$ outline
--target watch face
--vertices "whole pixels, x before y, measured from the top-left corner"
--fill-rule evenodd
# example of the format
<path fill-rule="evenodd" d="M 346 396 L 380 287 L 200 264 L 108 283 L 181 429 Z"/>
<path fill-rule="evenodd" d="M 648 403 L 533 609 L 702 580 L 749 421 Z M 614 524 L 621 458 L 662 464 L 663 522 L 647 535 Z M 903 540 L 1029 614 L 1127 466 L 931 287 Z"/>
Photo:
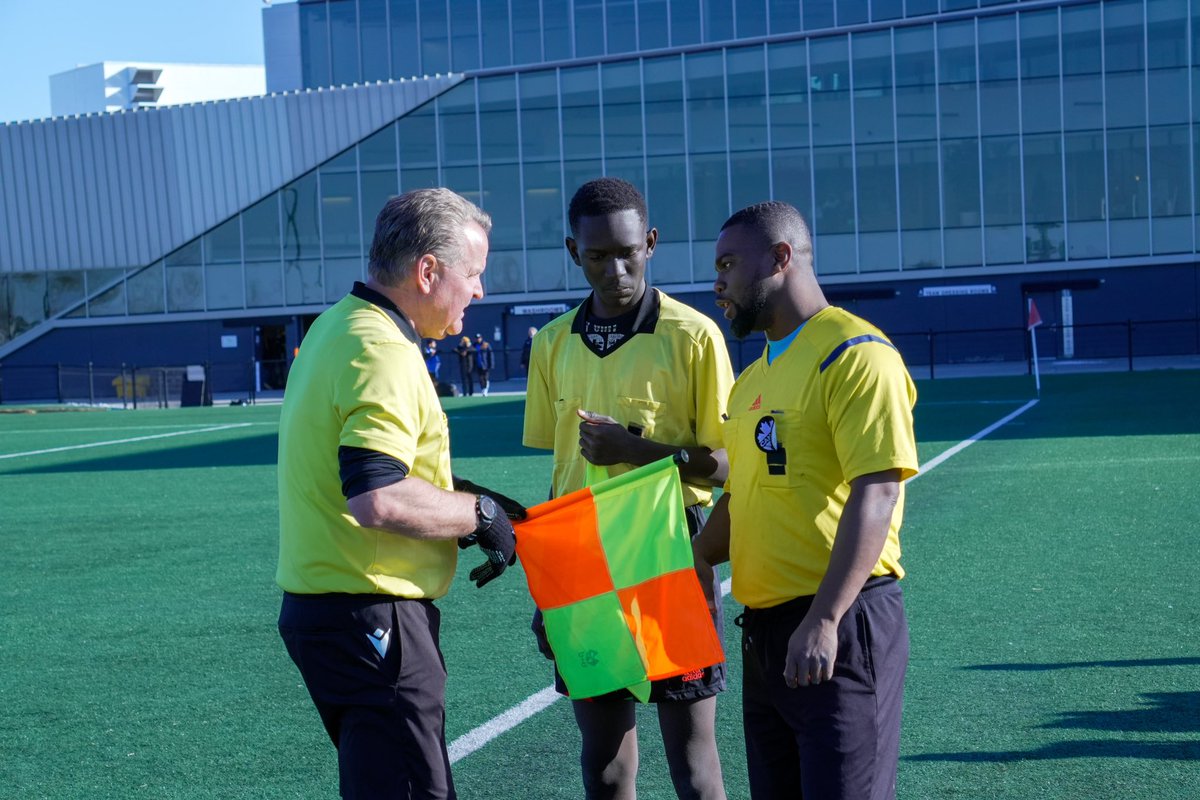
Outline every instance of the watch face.
<path fill-rule="evenodd" d="M 481 521 L 489 522 L 497 516 L 498 510 L 495 502 L 490 496 L 480 494 L 477 505 Z"/>

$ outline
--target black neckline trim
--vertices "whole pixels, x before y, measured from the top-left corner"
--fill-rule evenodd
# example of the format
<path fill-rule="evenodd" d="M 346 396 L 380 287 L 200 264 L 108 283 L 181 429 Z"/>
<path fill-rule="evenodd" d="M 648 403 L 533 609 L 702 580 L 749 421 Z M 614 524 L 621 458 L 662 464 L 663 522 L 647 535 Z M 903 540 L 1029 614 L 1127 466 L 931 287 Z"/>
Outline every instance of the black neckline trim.
<path fill-rule="evenodd" d="M 370 288 L 360 281 L 355 281 L 350 294 L 360 299 L 380 307 L 395 323 L 402 334 L 414 344 L 420 344 L 420 338 L 410 322 L 405 315 L 395 304 L 392 300 L 379 292 Z"/>
<path fill-rule="evenodd" d="M 638 311 L 631 330 L 631 335 L 642 333 L 653 333 L 660 315 L 661 303 L 658 291 L 648 284 L 642 298 L 639 302 Z M 594 295 L 593 291 L 577 309 L 572 322 L 571 332 L 581 336 L 585 335 L 585 322 L 591 316 L 590 309 Z"/>

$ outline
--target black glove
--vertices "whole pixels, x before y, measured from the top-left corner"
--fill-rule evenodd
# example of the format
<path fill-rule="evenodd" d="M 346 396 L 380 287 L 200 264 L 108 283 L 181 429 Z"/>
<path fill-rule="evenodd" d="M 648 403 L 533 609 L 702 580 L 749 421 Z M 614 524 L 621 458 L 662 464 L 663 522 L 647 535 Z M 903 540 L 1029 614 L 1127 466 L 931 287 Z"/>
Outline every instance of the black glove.
<path fill-rule="evenodd" d="M 463 478 L 452 476 L 454 490 L 479 495 L 486 495 L 492 498 L 510 520 L 521 520 L 526 518 L 527 510 L 521 503 L 495 491 L 488 489 Z M 465 549 L 475 544 L 477 535 L 473 533 L 459 539 L 458 543 L 459 549 Z"/>
<path fill-rule="evenodd" d="M 535 609 L 531 624 L 531 629 L 535 636 L 539 652 L 547 659 L 554 660 L 554 655 L 549 643 L 546 633 L 544 622 L 543 615 L 540 609 Z"/>
<path fill-rule="evenodd" d="M 487 488 L 465 479 L 453 476 L 453 487 L 455 491 L 465 492 L 478 495 L 483 494 L 492 497 L 501 508 L 510 520 L 524 520 L 527 515 L 527 509 L 521 503 L 493 490 Z"/>
<path fill-rule="evenodd" d="M 473 543 L 478 545 L 488 560 L 471 571 L 469 576 L 479 589 L 501 574 L 516 561 L 516 540 L 511 521 L 503 513 L 494 513 L 498 505 L 487 495 L 478 495 L 476 510 L 477 518 L 482 526 L 472 534 L 459 540 L 459 547 L 466 547 Z M 464 545 L 466 539 L 472 540 Z"/>

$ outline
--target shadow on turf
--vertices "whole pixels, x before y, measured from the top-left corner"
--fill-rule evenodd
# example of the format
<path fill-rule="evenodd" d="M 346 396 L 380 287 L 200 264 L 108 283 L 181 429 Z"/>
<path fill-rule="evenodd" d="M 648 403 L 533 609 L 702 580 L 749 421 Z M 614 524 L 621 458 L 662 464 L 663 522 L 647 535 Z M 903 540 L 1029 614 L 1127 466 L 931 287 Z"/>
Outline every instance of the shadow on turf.
<path fill-rule="evenodd" d="M 1059 719 L 1039 726 L 1043 729 L 1085 730 L 1148 733 L 1200 733 L 1200 692 L 1142 693 L 1146 705 L 1134 709 L 1060 712 Z M 1147 741 L 1081 740 L 1053 743 L 1025 751 L 993 751 L 923 754 L 906 757 L 908 761 L 991 762 L 1080 758 L 1130 758 L 1172 760 L 1200 760 L 1200 741 L 1151 740 Z"/>

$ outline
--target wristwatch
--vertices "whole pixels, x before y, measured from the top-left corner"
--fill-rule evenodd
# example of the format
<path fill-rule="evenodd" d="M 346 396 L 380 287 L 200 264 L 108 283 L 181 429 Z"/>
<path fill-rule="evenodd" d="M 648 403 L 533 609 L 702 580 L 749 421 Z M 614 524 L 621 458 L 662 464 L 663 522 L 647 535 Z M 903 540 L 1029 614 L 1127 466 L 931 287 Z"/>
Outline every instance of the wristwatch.
<path fill-rule="evenodd" d="M 476 533 L 480 532 L 490 527 L 499 512 L 496 502 L 490 496 L 481 494 L 476 497 L 475 509 L 477 526 Z"/>

